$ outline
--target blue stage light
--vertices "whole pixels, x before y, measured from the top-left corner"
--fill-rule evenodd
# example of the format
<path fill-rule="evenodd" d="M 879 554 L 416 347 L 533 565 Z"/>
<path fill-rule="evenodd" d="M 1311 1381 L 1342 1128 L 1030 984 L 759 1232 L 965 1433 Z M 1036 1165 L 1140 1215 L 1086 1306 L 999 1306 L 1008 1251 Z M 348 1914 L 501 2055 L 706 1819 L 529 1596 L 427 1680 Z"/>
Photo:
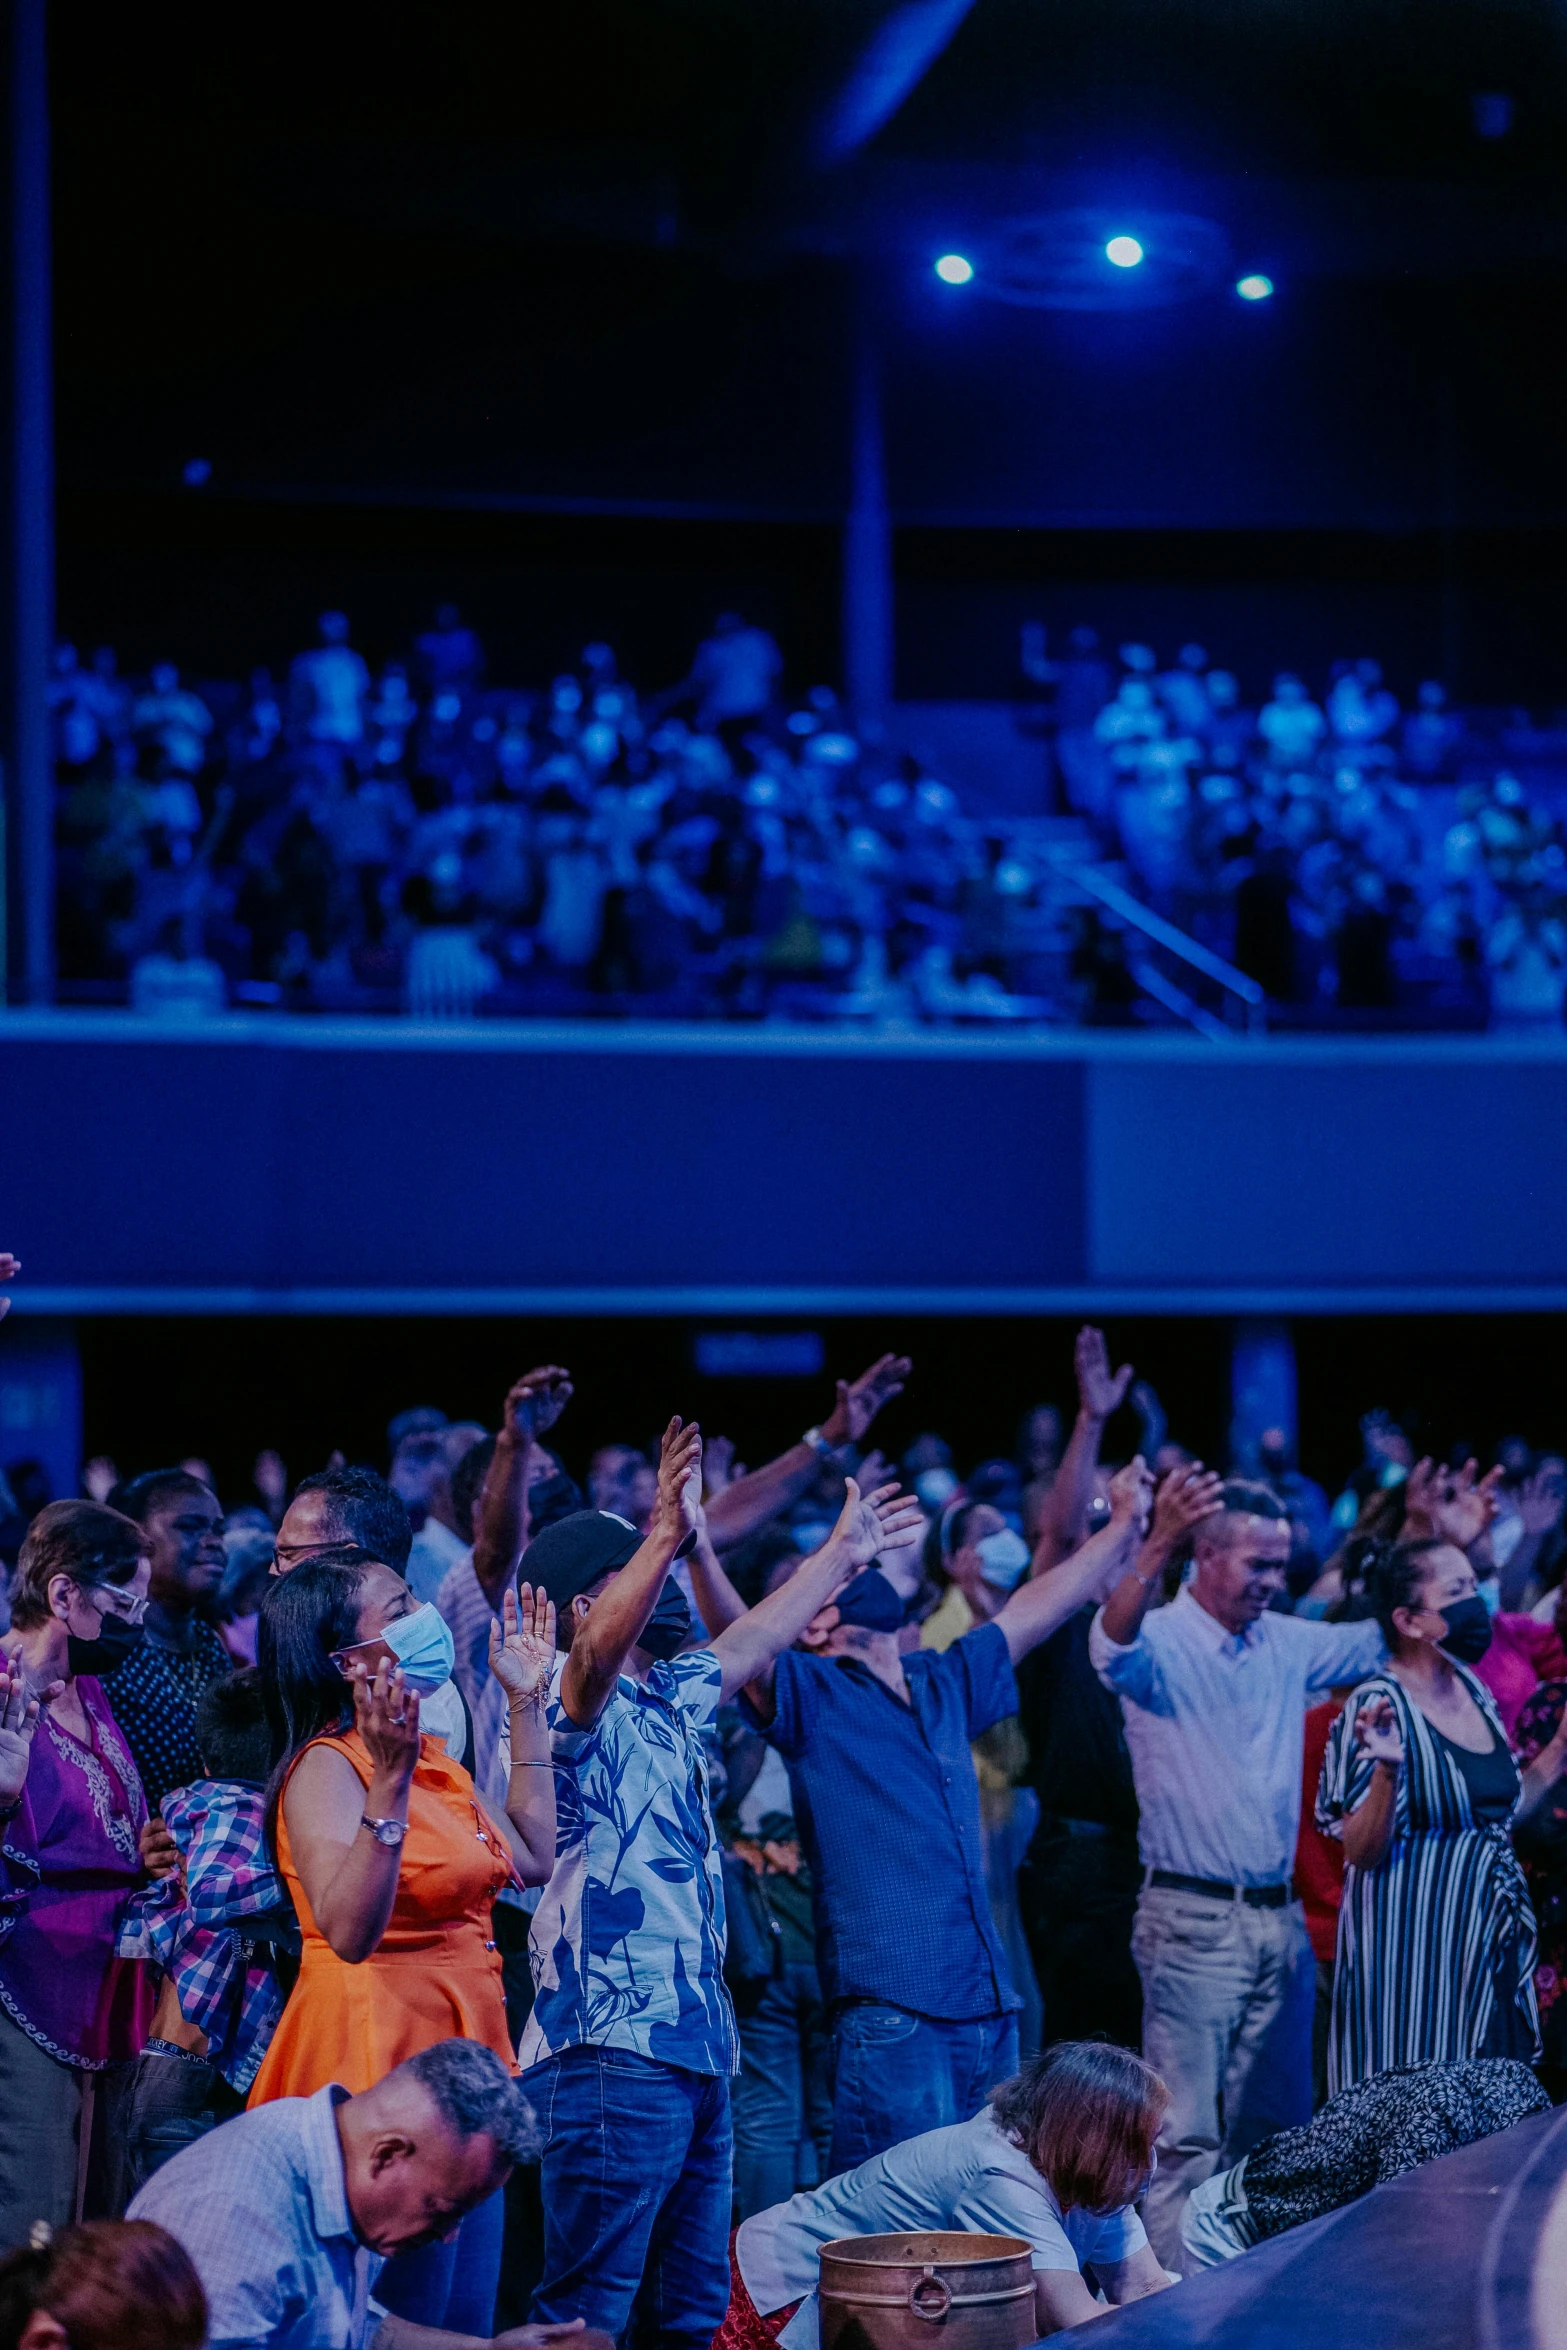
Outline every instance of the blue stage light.
<path fill-rule="evenodd" d="M 1104 247 L 1106 258 L 1115 266 L 1122 269 L 1130 269 L 1140 264 L 1144 258 L 1144 247 L 1134 236 L 1122 234 L 1111 238 Z"/>
<path fill-rule="evenodd" d="M 966 284 L 971 281 L 975 273 L 972 263 L 965 257 L 956 253 L 947 253 L 938 258 L 934 264 L 935 272 L 943 282 L 953 286 Z"/>
<path fill-rule="evenodd" d="M 1271 298 L 1274 288 L 1271 279 L 1260 273 L 1244 275 L 1237 282 L 1235 290 L 1242 299 L 1251 302 L 1258 302 Z"/>

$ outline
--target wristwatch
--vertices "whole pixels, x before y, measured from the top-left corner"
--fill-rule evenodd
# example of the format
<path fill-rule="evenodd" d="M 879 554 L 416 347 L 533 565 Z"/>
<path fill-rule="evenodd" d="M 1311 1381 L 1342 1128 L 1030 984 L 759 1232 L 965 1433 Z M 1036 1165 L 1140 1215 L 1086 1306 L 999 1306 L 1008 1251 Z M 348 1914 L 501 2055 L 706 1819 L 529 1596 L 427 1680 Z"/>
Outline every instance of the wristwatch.
<path fill-rule="evenodd" d="M 404 1842 L 407 1832 L 407 1824 L 390 1817 L 373 1817 L 367 1813 L 362 1816 L 362 1825 L 367 1828 L 378 1843 L 388 1848 L 397 1849 Z"/>
<path fill-rule="evenodd" d="M 836 1462 L 839 1452 L 825 1437 L 822 1429 L 818 1424 L 807 1429 L 802 1436 L 801 1442 L 810 1448 L 825 1462 Z"/>

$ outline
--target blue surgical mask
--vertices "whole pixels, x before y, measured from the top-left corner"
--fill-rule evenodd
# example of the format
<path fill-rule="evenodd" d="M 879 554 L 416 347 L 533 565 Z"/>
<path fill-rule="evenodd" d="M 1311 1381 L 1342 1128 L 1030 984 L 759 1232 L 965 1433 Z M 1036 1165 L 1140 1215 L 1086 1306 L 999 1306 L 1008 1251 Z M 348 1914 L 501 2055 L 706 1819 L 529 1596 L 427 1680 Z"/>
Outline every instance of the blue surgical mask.
<path fill-rule="evenodd" d="M 982 1538 L 976 1545 L 983 1579 L 994 1588 L 1009 1592 L 1016 1587 L 1029 1567 L 1031 1555 L 1027 1544 L 1015 1530 L 1008 1527 Z"/>
<path fill-rule="evenodd" d="M 390 1623 L 381 1636 L 402 1669 L 406 1687 L 418 1697 L 431 1695 L 452 1677 L 456 1658 L 452 1632 L 434 1605 L 427 1602 L 405 1617 Z"/>

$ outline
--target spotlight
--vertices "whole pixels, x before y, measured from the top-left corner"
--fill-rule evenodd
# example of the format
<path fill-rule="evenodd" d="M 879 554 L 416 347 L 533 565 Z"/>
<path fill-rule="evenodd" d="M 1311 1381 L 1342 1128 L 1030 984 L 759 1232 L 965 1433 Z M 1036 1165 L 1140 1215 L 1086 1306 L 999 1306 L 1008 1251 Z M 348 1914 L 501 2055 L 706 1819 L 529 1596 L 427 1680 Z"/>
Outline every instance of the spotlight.
<path fill-rule="evenodd" d="M 196 457 L 186 461 L 182 468 L 182 480 L 185 485 L 192 488 L 204 486 L 211 477 L 212 469 L 210 462 L 204 458 Z"/>
<path fill-rule="evenodd" d="M 1127 269 L 1134 268 L 1144 260 L 1144 247 L 1135 237 L 1123 234 L 1112 237 L 1104 247 L 1106 257 L 1116 268 Z"/>
<path fill-rule="evenodd" d="M 1257 273 L 1243 276 L 1237 281 L 1235 291 L 1246 302 L 1259 302 L 1270 298 L 1274 290 L 1272 280 L 1265 275 Z"/>
<path fill-rule="evenodd" d="M 947 253 L 938 258 L 934 264 L 935 273 L 944 283 L 955 286 L 967 284 L 975 276 L 973 265 L 966 257 L 956 253 Z"/>

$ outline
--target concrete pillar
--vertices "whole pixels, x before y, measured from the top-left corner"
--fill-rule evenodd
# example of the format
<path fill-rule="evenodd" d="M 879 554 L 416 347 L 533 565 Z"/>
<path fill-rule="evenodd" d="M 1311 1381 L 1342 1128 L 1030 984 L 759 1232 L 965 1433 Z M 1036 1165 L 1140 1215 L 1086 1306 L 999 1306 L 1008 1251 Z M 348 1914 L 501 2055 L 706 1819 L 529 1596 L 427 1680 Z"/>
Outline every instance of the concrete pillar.
<path fill-rule="evenodd" d="M 843 661 L 846 697 L 854 722 L 873 738 L 885 727 L 893 701 L 894 645 L 894 595 L 891 524 L 886 492 L 880 357 L 868 288 L 857 287 L 853 334 L 850 433 L 850 499 L 843 532 Z"/>
<path fill-rule="evenodd" d="M 1290 1324 L 1283 1319 L 1246 1319 L 1235 1322 L 1232 1339 L 1230 1454 L 1235 1467 L 1257 1471 L 1259 1437 L 1269 1427 L 1283 1428 L 1293 1453 L 1297 1435 L 1297 1393 L 1295 1352 Z"/>

